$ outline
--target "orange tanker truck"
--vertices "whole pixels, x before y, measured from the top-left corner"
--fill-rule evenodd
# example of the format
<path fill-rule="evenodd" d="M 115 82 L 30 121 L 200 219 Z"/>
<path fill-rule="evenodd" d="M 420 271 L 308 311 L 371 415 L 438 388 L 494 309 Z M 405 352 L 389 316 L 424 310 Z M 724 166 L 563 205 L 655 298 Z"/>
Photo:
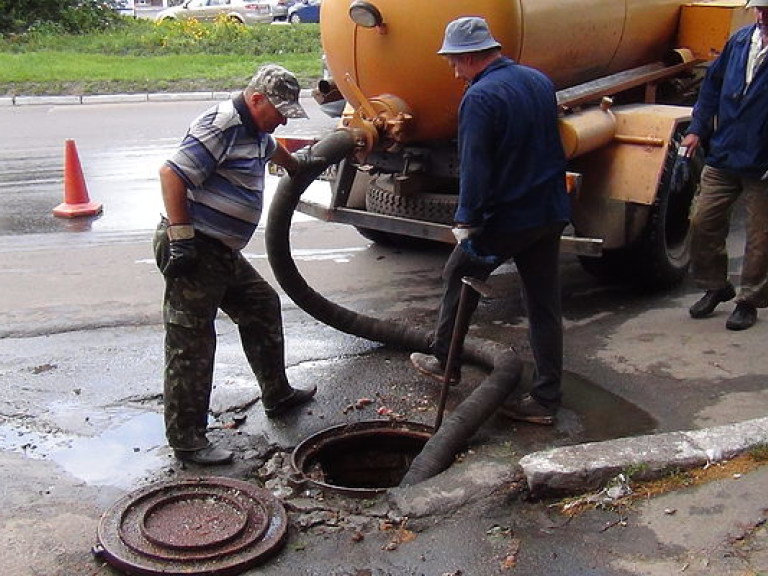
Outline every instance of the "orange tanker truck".
<path fill-rule="evenodd" d="M 689 265 L 689 213 L 696 198 L 701 160 L 694 159 L 693 176 L 684 187 L 673 189 L 670 177 L 680 141 L 687 127 L 703 67 L 718 54 L 730 34 L 753 19 L 741 0 L 687 2 L 672 0 L 322 0 L 320 24 L 322 43 L 332 81 L 323 81 L 323 93 L 339 91 L 347 103 L 340 122 L 355 134 L 356 151 L 337 165 L 329 203 L 301 201 L 297 210 L 324 220 L 355 226 L 366 238 L 387 244 L 414 238 L 454 243 L 450 230 L 457 201 L 458 177 L 456 138 L 458 107 L 464 87 L 438 52 L 446 24 L 459 16 L 483 15 L 508 57 L 546 73 L 557 84 L 562 140 L 569 161 L 568 186 L 572 201 L 572 223 L 563 239 L 563 250 L 577 253 L 586 271 L 607 278 L 632 278 L 654 288 L 668 287 L 683 279 Z"/>

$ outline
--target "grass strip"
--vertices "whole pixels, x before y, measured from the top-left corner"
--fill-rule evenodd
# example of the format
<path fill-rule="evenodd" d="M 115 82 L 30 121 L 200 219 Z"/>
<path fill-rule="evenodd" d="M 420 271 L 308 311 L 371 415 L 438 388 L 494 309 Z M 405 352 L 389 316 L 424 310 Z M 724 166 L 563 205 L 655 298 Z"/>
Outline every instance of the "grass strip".
<path fill-rule="evenodd" d="M 24 36 L 8 37 L 0 40 L 0 95 L 13 96 L 17 95 L 86 94 L 241 89 L 257 68 L 263 63 L 278 63 L 295 73 L 303 87 L 311 87 L 321 75 L 321 54 L 318 29 L 309 27 L 271 26 L 243 27 L 224 22 L 211 24 L 191 22 L 158 25 L 148 22 L 134 22 L 116 30 L 80 35 L 45 33 L 38 32 Z"/>

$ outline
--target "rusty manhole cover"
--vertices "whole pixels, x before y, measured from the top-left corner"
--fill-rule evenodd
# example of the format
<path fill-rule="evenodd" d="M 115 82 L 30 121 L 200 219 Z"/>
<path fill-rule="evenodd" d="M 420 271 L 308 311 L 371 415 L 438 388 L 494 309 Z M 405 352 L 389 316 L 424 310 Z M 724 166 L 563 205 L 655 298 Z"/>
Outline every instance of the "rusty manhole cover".
<path fill-rule="evenodd" d="M 129 574 L 144 575 L 184 575 L 201 574 L 216 576 L 237 574 L 259 563 L 278 551 L 284 542 L 287 528 L 287 515 L 280 501 L 267 491 L 247 482 L 227 478 L 207 477 L 155 484 L 126 495 L 112 506 L 102 517 L 98 530 L 98 544 L 94 550 L 109 563 Z"/>

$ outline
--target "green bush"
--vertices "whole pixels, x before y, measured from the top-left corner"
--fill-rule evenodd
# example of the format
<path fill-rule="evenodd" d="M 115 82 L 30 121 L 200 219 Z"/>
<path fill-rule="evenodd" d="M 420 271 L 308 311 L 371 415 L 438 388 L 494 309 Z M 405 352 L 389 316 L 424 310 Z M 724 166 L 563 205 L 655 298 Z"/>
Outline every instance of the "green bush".
<path fill-rule="evenodd" d="M 105 29 L 118 23 L 120 18 L 114 9 L 113 0 L 0 0 L 0 35 L 18 34 L 42 29 L 46 33 L 55 32 L 78 33 Z"/>
<path fill-rule="evenodd" d="M 221 18 L 212 24 L 206 24 L 193 20 L 164 22 L 156 25 L 154 30 L 148 37 L 155 47 L 161 47 L 166 51 L 172 53 L 213 53 L 217 54 L 234 53 L 253 55 L 296 53 L 320 53 L 319 25 L 286 26 L 243 26 L 225 18 Z"/>
<path fill-rule="evenodd" d="M 315 54 L 319 57 L 321 50 L 319 26 L 315 24 L 303 24 L 299 26 L 272 26 L 266 25 L 244 26 L 223 18 L 213 23 L 203 23 L 193 20 L 156 23 L 146 20 L 120 18 L 117 23 L 107 29 L 85 35 L 62 33 L 59 24 L 42 24 L 34 26 L 24 34 L 10 36 L 0 39 L 0 52 L 70 51 L 82 53 L 117 55 L 152 56 L 172 54 L 240 54 L 248 56 L 291 54 Z"/>

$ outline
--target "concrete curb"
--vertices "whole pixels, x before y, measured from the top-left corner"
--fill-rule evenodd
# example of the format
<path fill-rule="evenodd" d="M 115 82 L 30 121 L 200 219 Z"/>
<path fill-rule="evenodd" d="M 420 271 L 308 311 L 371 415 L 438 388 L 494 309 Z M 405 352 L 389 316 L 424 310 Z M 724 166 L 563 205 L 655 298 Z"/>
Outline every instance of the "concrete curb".
<path fill-rule="evenodd" d="M 93 95 L 30 96 L 20 96 L 0 97 L 0 107 L 13 106 L 46 105 L 109 104 L 114 103 L 159 102 L 186 101 L 219 101 L 228 99 L 236 95 L 238 91 L 233 92 L 219 91 L 204 91 L 200 92 L 158 93 L 113 94 Z M 311 97 L 311 89 L 302 89 L 300 97 Z"/>
<path fill-rule="evenodd" d="M 627 438 L 562 447 L 528 454 L 521 459 L 519 463 L 526 477 L 531 493 L 537 495 L 552 493 L 577 493 L 597 489 L 619 473 L 631 470 L 634 478 L 644 479 L 657 477 L 668 471 L 699 466 L 707 463 L 730 458 L 761 444 L 768 444 L 768 417 L 699 430 L 666 433 Z"/>

